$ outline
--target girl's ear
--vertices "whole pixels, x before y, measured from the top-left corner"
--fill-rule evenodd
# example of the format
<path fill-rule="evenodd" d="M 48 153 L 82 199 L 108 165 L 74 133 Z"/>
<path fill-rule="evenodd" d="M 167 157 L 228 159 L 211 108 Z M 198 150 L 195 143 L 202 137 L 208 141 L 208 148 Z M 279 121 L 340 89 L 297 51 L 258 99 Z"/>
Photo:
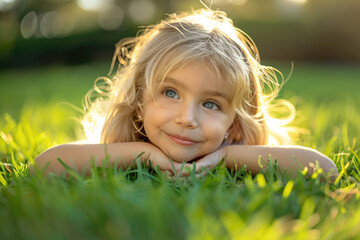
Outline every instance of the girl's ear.
<path fill-rule="evenodd" d="M 238 116 L 236 116 L 232 124 L 227 131 L 228 133 L 228 137 L 226 141 L 232 143 L 236 142 L 240 142 L 242 139 L 242 129 L 240 120 Z"/>
<path fill-rule="evenodd" d="M 139 103 L 135 113 L 137 118 L 140 120 L 143 118 L 143 110 L 141 105 Z"/>

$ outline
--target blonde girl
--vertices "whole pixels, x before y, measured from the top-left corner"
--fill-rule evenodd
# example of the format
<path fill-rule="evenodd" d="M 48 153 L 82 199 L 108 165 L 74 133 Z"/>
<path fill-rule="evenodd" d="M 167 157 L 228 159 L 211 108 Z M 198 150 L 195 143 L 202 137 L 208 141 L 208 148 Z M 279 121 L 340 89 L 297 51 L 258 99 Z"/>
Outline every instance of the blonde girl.
<path fill-rule="evenodd" d="M 135 38 L 121 41 L 117 46 L 113 61 L 117 61 L 119 66 L 113 78 L 102 78 L 106 84 L 95 84 L 95 90 L 101 95 L 89 105 L 89 110 L 83 120 L 86 136 L 95 143 L 72 143 L 56 146 L 39 155 L 35 160 L 37 166 L 46 172 L 61 173 L 64 169 L 57 158 L 79 171 L 90 168 L 90 159 L 94 159 L 99 166 L 107 153 L 110 157 L 110 163 L 122 168 L 128 168 L 136 157 L 141 155 L 138 160 L 158 166 L 163 171 L 173 174 L 179 171 L 183 162 L 188 166 L 195 162 L 197 171 L 214 168 L 224 156 L 226 167 L 236 169 L 246 165 L 248 170 L 256 174 L 260 169 L 258 162 L 259 157 L 266 161 L 270 155 L 272 159 L 277 159 L 280 167 L 288 172 L 294 172 L 302 167 L 310 168 L 317 160 L 325 172 L 331 171 L 336 174 L 337 170 L 334 164 L 329 158 L 314 150 L 305 147 L 279 145 L 288 142 L 287 128 L 281 125 L 282 121 L 269 116 L 271 104 L 278 92 L 279 88 L 275 69 L 261 65 L 257 48 L 250 38 L 240 30 L 234 27 L 233 23 L 224 12 L 205 9 L 201 9 L 189 13 L 173 14 L 159 24 L 149 27 Z M 286 104 L 291 111 L 291 104 Z"/>

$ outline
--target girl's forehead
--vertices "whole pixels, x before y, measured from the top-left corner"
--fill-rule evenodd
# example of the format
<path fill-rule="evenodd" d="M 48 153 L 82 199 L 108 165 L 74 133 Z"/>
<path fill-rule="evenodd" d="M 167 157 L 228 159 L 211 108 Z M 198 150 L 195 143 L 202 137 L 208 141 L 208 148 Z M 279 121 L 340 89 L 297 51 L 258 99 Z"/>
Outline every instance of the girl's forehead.
<path fill-rule="evenodd" d="M 226 78 L 219 70 L 214 68 L 212 65 L 202 61 L 194 61 L 189 63 L 169 69 L 166 73 L 157 80 L 155 86 L 158 91 L 164 83 L 170 82 L 174 83 L 178 82 L 178 84 L 182 85 L 182 82 L 186 82 L 191 85 L 187 78 L 191 79 L 191 81 L 200 81 L 205 78 L 205 82 L 209 84 L 203 84 L 202 89 L 206 90 L 211 88 L 217 92 L 223 93 L 227 100 L 231 101 L 234 95 L 234 85 L 232 81 Z M 199 68 L 193 66 L 201 66 Z"/>
<path fill-rule="evenodd" d="M 231 99 L 233 99 L 235 92 L 236 86 L 239 85 L 239 77 L 238 71 L 234 71 L 234 67 L 230 67 L 222 58 L 216 54 L 204 55 L 200 54 L 198 55 L 190 54 L 192 51 L 183 50 L 186 52 L 181 53 L 178 48 L 174 50 L 169 52 L 155 65 L 154 65 L 148 69 L 153 73 L 147 77 L 146 82 L 147 82 L 146 86 L 147 90 L 154 93 L 160 89 L 163 82 L 166 77 L 173 72 L 183 68 L 187 66 L 192 65 L 200 64 L 206 68 L 216 79 L 219 89 L 223 89 L 227 92 Z"/>

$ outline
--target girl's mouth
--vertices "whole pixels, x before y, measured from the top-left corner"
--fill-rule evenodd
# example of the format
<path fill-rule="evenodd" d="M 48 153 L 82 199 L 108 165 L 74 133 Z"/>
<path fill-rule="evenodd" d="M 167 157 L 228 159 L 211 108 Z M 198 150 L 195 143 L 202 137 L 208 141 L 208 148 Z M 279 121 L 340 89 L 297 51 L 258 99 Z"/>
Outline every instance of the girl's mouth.
<path fill-rule="evenodd" d="M 168 137 L 174 142 L 180 145 L 187 146 L 191 146 L 197 144 L 198 142 L 188 138 L 176 135 L 167 134 Z"/>

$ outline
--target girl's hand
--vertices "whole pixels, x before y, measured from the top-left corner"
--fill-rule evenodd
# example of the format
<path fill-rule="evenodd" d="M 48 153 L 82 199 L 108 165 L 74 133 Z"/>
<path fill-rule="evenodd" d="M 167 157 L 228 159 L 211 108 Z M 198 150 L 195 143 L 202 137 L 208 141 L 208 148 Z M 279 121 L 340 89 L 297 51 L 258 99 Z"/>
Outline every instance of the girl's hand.
<path fill-rule="evenodd" d="M 149 145 L 145 152 L 143 159 L 146 163 L 147 166 L 149 166 L 150 162 L 152 167 L 158 166 L 163 173 L 170 176 L 174 175 L 174 173 L 179 173 L 182 165 L 183 164 L 175 162 L 171 162 L 171 159 L 163 152 L 158 148 L 152 144 L 149 143 Z"/>
<path fill-rule="evenodd" d="M 206 155 L 197 161 L 196 162 L 196 176 L 199 177 L 204 176 L 208 174 L 208 171 L 210 171 L 218 165 L 222 159 L 226 154 L 226 147 L 219 149 L 211 153 Z M 183 173 L 183 175 L 185 174 L 187 173 Z"/>

